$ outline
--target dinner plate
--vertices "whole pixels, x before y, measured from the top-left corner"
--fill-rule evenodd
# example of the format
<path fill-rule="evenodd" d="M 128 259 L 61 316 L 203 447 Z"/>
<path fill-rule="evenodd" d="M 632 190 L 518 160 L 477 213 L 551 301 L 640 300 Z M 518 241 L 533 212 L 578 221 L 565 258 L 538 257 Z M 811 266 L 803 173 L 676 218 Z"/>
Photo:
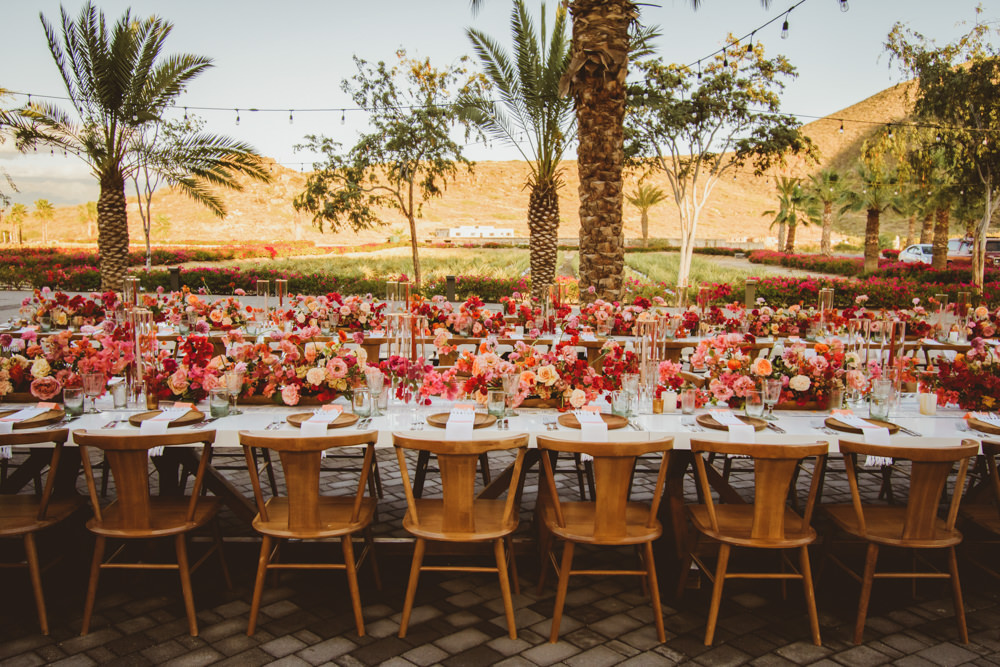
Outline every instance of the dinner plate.
<path fill-rule="evenodd" d="M 180 417 L 168 423 L 168 427 L 172 428 L 175 427 L 189 426 L 203 421 L 205 414 L 197 410 L 192 409 Z M 129 423 L 134 426 L 139 426 L 142 422 L 153 418 L 161 414 L 162 410 L 154 410 L 145 412 L 138 413 L 129 417 Z"/>
<path fill-rule="evenodd" d="M 497 420 L 496 416 L 482 413 L 476 413 L 473 427 L 476 429 L 484 428 L 495 424 Z M 435 413 L 426 418 L 426 424 L 439 428 L 446 428 L 450 413 Z"/>
<path fill-rule="evenodd" d="M 713 415 L 709 414 L 701 414 L 695 417 L 697 424 L 705 428 L 716 430 L 728 431 L 728 426 L 717 421 Z M 745 424 L 753 426 L 755 431 L 761 431 L 767 427 L 767 422 L 763 419 L 741 415 L 734 415 Z"/>
<path fill-rule="evenodd" d="M 13 430 L 38 428 L 53 424 L 62 420 L 66 413 L 60 408 L 54 408 L 26 420 L 13 423 Z M 5 410 L 0 413 L 0 418 L 8 416 L 20 411 L 21 408 L 11 410 Z"/>
<path fill-rule="evenodd" d="M 628 419 L 622 416 L 604 413 L 600 415 L 606 424 L 609 430 L 621 429 L 628 425 Z M 564 413 L 558 417 L 559 424 L 568 428 L 579 429 L 581 424 L 574 413 Z"/>
<path fill-rule="evenodd" d="M 825 419 L 825 425 L 832 429 L 848 433 L 859 434 L 863 434 L 863 429 L 851 426 L 832 416 Z M 862 420 L 875 426 L 887 428 L 890 434 L 894 434 L 901 430 L 899 426 L 891 422 L 871 418 Z"/>
<path fill-rule="evenodd" d="M 350 426 L 358 422 L 359 418 L 357 414 L 341 412 L 337 418 L 328 424 L 327 429 L 338 428 L 342 428 Z M 315 413 L 309 412 L 291 414 L 287 418 L 288 423 L 296 427 L 301 427 L 301 424 L 313 417 Z"/>
<path fill-rule="evenodd" d="M 1000 427 L 973 417 L 971 417 L 966 421 L 969 427 L 981 432 L 993 435 L 1000 435 Z"/>

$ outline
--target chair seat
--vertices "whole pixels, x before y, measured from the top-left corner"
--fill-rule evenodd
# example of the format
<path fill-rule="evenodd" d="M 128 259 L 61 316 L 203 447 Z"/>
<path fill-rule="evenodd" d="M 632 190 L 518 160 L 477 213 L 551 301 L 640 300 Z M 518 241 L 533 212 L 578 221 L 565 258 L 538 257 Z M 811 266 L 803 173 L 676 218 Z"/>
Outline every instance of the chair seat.
<path fill-rule="evenodd" d="M 415 505 L 419 520 L 419 526 L 412 524 L 409 513 L 404 517 L 403 528 L 417 537 L 437 541 L 474 542 L 495 540 L 510 534 L 518 527 L 518 517 L 515 512 L 510 521 L 504 522 L 503 517 L 506 501 L 502 500 L 477 500 L 475 506 L 474 526 L 476 531 L 471 533 L 445 529 L 443 524 L 444 516 L 444 499 L 415 499 Z"/>
<path fill-rule="evenodd" d="M 906 506 L 864 506 L 864 516 L 867 532 L 863 535 L 860 530 L 853 505 L 847 504 L 824 505 L 823 510 L 842 531 L 884 546 L 901 546 L 909 548 L 943 548 L 959 544 L 962 540 L 962 534 L 957 530 L 948 531 L 944 520 L 939 517 L 935 519 L 935 531 L 932 537 L 923 539 L 903 538 L 901 530 L 905 522 Z"/>
<path fill-rule="evenodd" d="M 689 515 L 694 525 L 700 532 L 713 539 L 735 546 L 752 546 L 756 548 L 775 548 L 780 549 L 800 547 L 813 543 L 817 536 L 816 531 L 809 525 L 803 526 L 803 518 L 790 509 L 785 508 L 784 521 L 785 539 L 767 539 L 750 536 L 753 523 L 754 505 L 727 504 L 715 506 L 719 528 L 717 532 L 712 527 L 706 505 L 687 505 Z"/>
<path fill-rule="evenodd" d="M 150 522 L 148 526 L 136 527 L 127 525 L 119 501 L 115 500 L 102 511 L 103 518 L 100 522 L 92 518 L 87 524 L 87 529 L 96 534 L 112 538 L 144 538 L 170 536 L 188 532 L 207 524 L 218 512 L 222 501 L 210 496 L 198 498 L 194 519 L 190 523 L 186 520 L 190 498 L 186 496 L 161 497 L 155 496 L 150 498 Z"/>
<path fill-rule="evenodd" d="M 542 517 L 547 529 L 560 538 L 580 543 L 618 545 L 639 544 L 658 539 L 662 533 L 662 526 L 658 520 L 654 521 L 652 527 L 646 527 L 649 521 L 650 509 L 648 505 L 632 501 L 626 505 L 625 530 L 624 534 L 605 537 L 599 540 L 595 536 L 595 524 L 596 504 L 592 502 L 560 502 L 565 525 L 559 527 L 553 506 L 546 502 L 542 508 Z"/>
<path fill-rule="evenodd" d="M 253 520 L 253 527 L 257 532 L 279 538 L 318 539 L 342 536 L 362 529 L 373 521 L 377 502 L 375 498 L 363 498 L 358 519 L 354 522 L 350 521 L 354 503 L 354 497 L 333 497 L 319 496 L 319 519 L 322 529 L 313 531 L 288 528 L 288 497 L 274 497 L 266 503 L 268 521 L 262 521 L 259 513 Z"/>
<path fill-rule="evenodd" d="M 51 499 L 48 506 L 45 519 L 40 521 L 37 517 L 40 505 L 40 498 L 33 495 L 0 495 L 0 536 L 19 536 L 44 529 L 63 520 L 88 503 L 84 496 L 74 495 Z"/>
<path fill-rule="evenodd" d="M 962 506 L 960 512 L 961 516 L 987 530 L 996 534 L 1000 534 L 1000 512 L 993 504 L 969 504 Z"/>

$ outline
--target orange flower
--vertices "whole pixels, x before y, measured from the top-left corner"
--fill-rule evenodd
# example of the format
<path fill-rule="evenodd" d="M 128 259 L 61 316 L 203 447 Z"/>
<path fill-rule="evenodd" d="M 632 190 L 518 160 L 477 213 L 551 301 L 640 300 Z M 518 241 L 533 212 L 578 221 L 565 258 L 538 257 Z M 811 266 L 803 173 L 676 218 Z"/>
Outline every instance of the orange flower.
<path fill-rule="evenodd" d="M 829 351 L 829 346 L 824 343 L 817 343 L 815 346 L 815 350 L 817 354 L 822 355 Z"/>
<path fill-rule="evenodd" d="M 755 374 L 762 377 L 770 376 L 773 370 L 771 362 L 767 358 L 761 357 L 755 360 L 752 365 L 752 369 Z"/>
<path fill-rule="evenodd" d="M 535 358 L 533 357 L 527 357 L 524 361 L 524 365 L 527 367 L 534 367 L 537 363 Z"/>
<path fill-rule="evenodd" d="M 739 370 L 742 366 L 742 362 L 737 359 L 729 359 L 727 363 L 728 370 L 734 371 Z"/>
<path fill-rule="evenodd" d="M 347 335 L 345 331 L 341 329 L 337 332 L 340 342 L 346 342 L 347 340 Z"/>

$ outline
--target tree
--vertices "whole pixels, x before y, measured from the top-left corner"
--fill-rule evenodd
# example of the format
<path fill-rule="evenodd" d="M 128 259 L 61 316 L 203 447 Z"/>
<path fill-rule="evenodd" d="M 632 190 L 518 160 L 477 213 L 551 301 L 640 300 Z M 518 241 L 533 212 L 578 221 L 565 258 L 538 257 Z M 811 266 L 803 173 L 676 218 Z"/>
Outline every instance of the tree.
<path fill-rule="evenodd" d="M 805 189 L 806 193 L 810 200 L 822 209 L 821 216 L 822 231 L 821 236 L 821 254 L 830 255 L 832 251 L 831 234 L 835 211 L 834 206 L 843 198 L 843 189 L 841 177 L 833 168 L 825 168 L 818 173 L 812 175 Z"/>
<path fill-rule="evenodd" d="M 666 196 L 660 188 L 647 183 L 648 184 L 640 184 L 632 196 L 625 195 L 628 202 L 640 210 L 641 216 L 641 228 L 643 243 L 643 247 L 648 247 L 648 212 L 651 207 L 666 199 Z"/>
<path fill-rule="evenodd" d="M 339 144 L 324 136 L 307 135 L 307 144 L 296 147 L 325 155 L 325 162 L 315 164 L 304 191 L 294 199 L 295 209 L 312 212 L 314 224 L 322 231 L 326 222 L 334 229 L 349 227 L 355 231 L 388 223 L 376 216 L 376 208 L 383 207 L 398 210 L 409 223 L 415 283 L 421 285 L 416 224 L 423 202 L 433 196 L 440 196 L 447 181 L 455 176 L 458 164 L 473 166 L 462 154 L 462 147 L 451 138 L 450 129 L 460 120 L 452 89 L 460 95 L 469 95 L 480 81 L 458 64 L 439 71 L 428 61 L 408 60 L 404 51 L 399 51 L 397 65 L 391 68 L 381 61 L 374 65 L 354 56 L 358 72 L 340 86 L 368 115 L 371 131 L 359 136 L 356 144 L 345 154 Z"/>
<path fill-rule="evenodd" d="M 94 225 L 97 219 L 97 203 L 92 201 L 85 204 L 78 205 L 77 210 L 77 221 L 86 227 L 86 238 L 90 239 L 94 237 Z"/>
<path fill-rule="evenodd" d="M 35 209 L 34 216 L 41 222 L 42 240 L 43 245 L 48 243 L 48 224 L 54 217 L 54 207 L 47 199 L 39 199 L 34 202 Z"/>
<path fill-rule="evenodd" d="M 977 290 L 982 290 L 985 267 L 985 244 L 990 222 L 1000 203 L 1000 142 L 996 138 L 1000 125 L 1000 51 L 987 41 L 995 30 L 991 23 L 977 23 L 970 31 L 953 42 L 940 48 L 922 35 L 897 22 L 888 36 L 886 48 L 907 74 L 916 76 L 919 80 L 914 106 L 914 115 L 919 121 L 944 126 L 942 146 L 953 165 L 955 182 L 970 184 L 964 186 L 969 195 L 982 198 L 983 204 L 974 232 L 972 275 Z"/>
<path fill-rule="evenodd" d="M 163 110 L 175 100 L 189 82 L 212 66 L 209 58 L 187 54 L 162 56 L 163 47 L 173 25 L 157 17 L 138 19 L 128 11 L 109 29 L 103 13 L 88 1 L 75 21 L 62 9 L 61 42 L 53 26 L 41 16 L 51 54 L 59 70 L 80 123 L 52 104 L 34 101 L 18 109 L 0 113 L 0 126 L 9 128 L 22 152 L 41 143 L 68 151 L 85 160 L 101 185 L 97 208 L 98 239 L 102 290 L 119 289 L 128 267 L 128 236 L 125 182 L 137 167 L 136 140 L 147 125 L 160 123 Z M 226 159 L 204 173 L 192 172 L 193 187 L 204 189 L 220 184 L 220 174 L 230 178 L 238 171 L 265 180 L 267 173 L 253 166 L 257 154 L 247 147 L 226 139 L 234 153 L 245 153 L 238 158 Z"/>
<path fill-rule="evenodd" d="M 765 211 L 762 215 L 773 218 L 772 227 L 776 224 L 787 227 L 787 235 L 785 245 L 778 249 L 788 253 L 794 252 L 796 229 L 799 224 L 808 225 L 811 221 L 820 217 L 819 207 L 810 198 L 801 185 L 800 179 L 783 176 L 777 179 L 777 187 L 779 203 L 779 209 Z"/>
<path fill-rule="evenodd" d="M 841 213 L 848 211 L 866 211 L 865 253 L 864 272 L 869 273 L 877 269 L 880 250 L 879 245 L 880 217 L 882 213 L 891 210 L 898 212 L 901 206 L 898 191 L 898 180 L 895 172 L 883 167 L 879 168 L 869 166 L 862 163 L 857 166 L 855 174 L 855 182 L 845 189 L 844 202 Z"/>
<path fill-rule="evenodd" d="M 5 169 L 0 168 L 0 213 L 7 207 L 11 205 L 11 194 L 18 191 L 15 183 Z M 8 91 L 0 87 L 0 100 L 9 95 Z M 0 146 L 5 142 L 5 136 L 0 132 Z"/>
<path fill-rule="evenodd" d="M 11 208 L 10 214 L 8 216 L 11 225 L 12 237 L 16 236 L 17 244 L 23 244 L 23 224 L 28 212 L 26 206 L 22 204 L 14 204 Z"/>
<path fill-rule="evenodd" d="M 748 52 L 739 45 L 718 56 L 698 73 L 680 65 L 664 65 L 658 61 L 647 61 L 637 65 L 642 78 L 630 91 L 634 102 L 626 119 L 626 153 L 631 163 L 648 173 L 660 171 L 666 174 L 679 212 L 681 231 L 681 256 L 678 275 L 678 289 L 687 289 L 699 218 L 721 176 L 750 163 L 758 175 L 783 162 L 787 155 L 802 155 L 812 159 L 815 150 L 811 141 L 799 131 L 800 125 L 794 117 L 780 114 L 779 93 L 786 79 L 794 77 L 796 71 L 782 55 L 768 61 L 759 42 Z M 728 44 L 736 41 L 730 34 Z"/>
<path fill-rule="evenodd" d="M 491 38 L 480 31 L 469 29 L 467 33 L 490 86 L 485 95 L 471 95 L 459 100 L 461 114 L 502 142 L 515 147 L 530 167 L 526 186 L 530 189 L 528 216 L 531 283 L 534 296 L 541 298 L 555 280 L 559 218 L 558 193 L 563 184 L 560 163 L 566 147 L 575 133 L 571 99 L 559 96 L 559 82 L 567 67 L 569 54 L 565 7 L 558 6 L 551 35 L 547 34 L 545 3 L 541 4 L 541 28 L 537 34 L 522 0 L 515 0 L 511 15 L 511 30 L 514 48 L 510 55 Z M 522 134 L 526 142 L 517 140 Z"/>

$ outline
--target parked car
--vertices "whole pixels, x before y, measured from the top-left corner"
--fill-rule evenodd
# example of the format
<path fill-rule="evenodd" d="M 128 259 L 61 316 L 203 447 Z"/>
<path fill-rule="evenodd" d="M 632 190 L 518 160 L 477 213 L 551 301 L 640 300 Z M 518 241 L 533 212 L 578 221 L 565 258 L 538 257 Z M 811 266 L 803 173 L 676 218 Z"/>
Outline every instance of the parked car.
<path fill-rule="evenodd" d="M 948 243 L 948 249 L 947 260 L 949 265 L 953 263 L 966 263 L 971 262 L 972 252 L 972 240 L 967 237 L 956 239 L 950 239 Z"/>
<path fill-rule="evenodd" d="M 1000 266 L 1000 238 L 987 238 L 985 250 L 985 266 Z"/>
<path fill-rule="evenodd" d="M 899 253 L 898 260 L 905 263 L 918 263 L 931 264 L 932 258 L 932 250 L 933 246 L 930 244 L 915 244 L 907 247 Z"/>

